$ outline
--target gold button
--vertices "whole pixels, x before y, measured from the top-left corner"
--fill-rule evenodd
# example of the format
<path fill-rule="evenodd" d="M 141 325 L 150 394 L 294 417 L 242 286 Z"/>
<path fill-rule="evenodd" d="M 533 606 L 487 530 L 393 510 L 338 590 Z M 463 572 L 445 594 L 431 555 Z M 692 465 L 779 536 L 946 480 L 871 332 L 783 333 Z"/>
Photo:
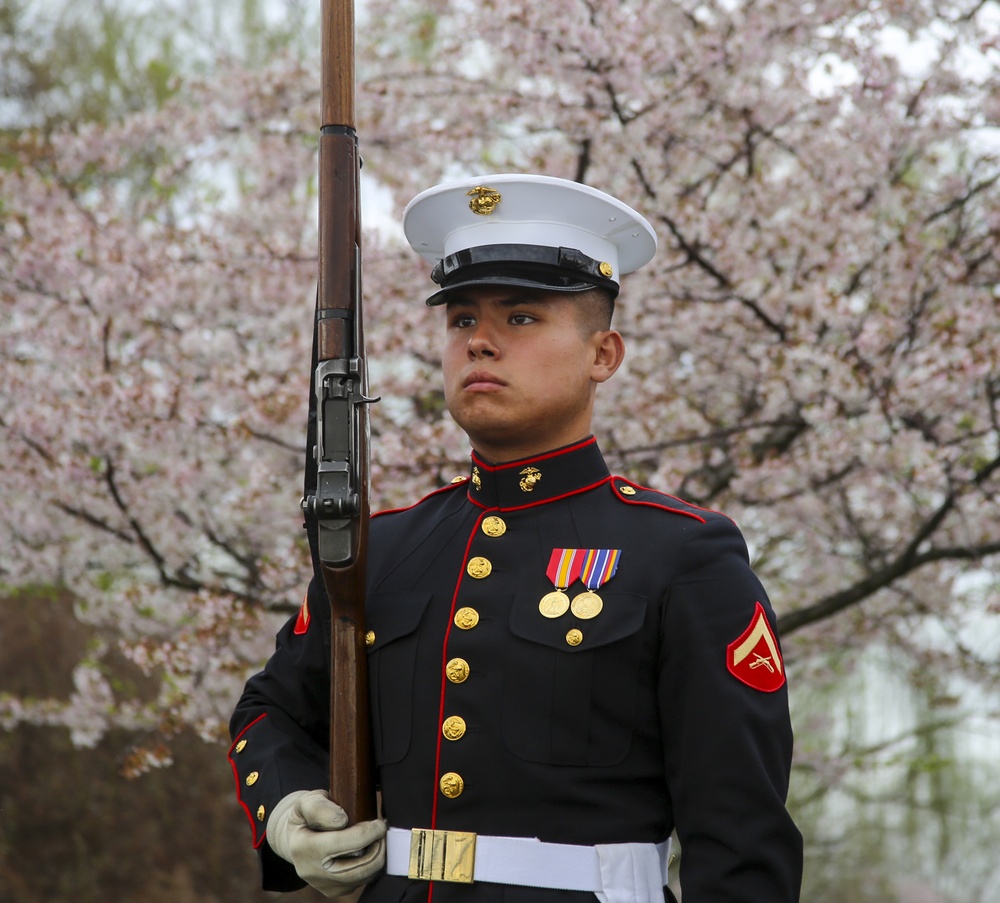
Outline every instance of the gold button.
<path fill-rule="evenodd" d="M 259 777 L 259 773 L 255 771 L 248 774 L 245 780 L 246 785 L 250 786 L 254 785 L 257 781 Z"/>
<path fill-rule="evenodd" d="M 636 494 L 636 491 L 633 487 L 625 485 L 627 486 L 621 486 L 620 489 L 621 494 L 629 496 L 632 496 Z"/>
<path fill-rule="evenodd" d="M 247 740 L 240 740 L 237 744 L 235 748 L 235 753 L 241 753 L 247 744 Z"/>
<path fill-rule="evenodd" d="M 459 716 L 451 716 L 444 721 L 442 729 L 442 733 L 446 739 L 453 741 L 457 740 L 464 736 L 467 728 L 464 719 Z"/>
<path fill-rule="evenodd" d="M 481 526 L 482 531 L 488 536 L 495 538 L 501 536 L 505 533 L 507 528 L 503 519 L 497 516 L 490 516 L 485 518 Z"/>
<path fill-rule="evenodd" d="M 440 780 L 439 785 L 442 794 L 451 799 L 456 798 L 461 795 L 464 790 L 464 780 L 458 773 L 450 772 L 442 776 Z"/>
<path fill-rule="evenodd" d="M 569 645 L 574 647 L 580 645 L 583 640 L 583 635 L 581 631 L 577 629 L 571 629 L 566 635 L 566 641 Z"/>
<path fill-rule="evenodd" d="M 259 821 L 264 822 L 265 812 L 266 812 L 265 808 L 262 804 L 258 809 L 256 814 Z"/>
<path fill-rule="evenodd" d="M 366 646 L 370 647 L 374 645 L 376 638 L 375 631 L 370 630 L 365 633 L 364 641 Z"/>
<path fill-rule="evenodd" d="M 492 571 L 492 565 L 489 560 L 480 556 L 472 558 L 468 563 L 467 568 L 467 573 L 475 579 L 482 579 L 490 575 Z"/>
<path fill-rule="evenodd" d="M 602 276 L 609 278 L 613 276 L 613 266 L 608 262 L 604 261 L 599 264 L 599 271 Z"/>
<path fill-rule="evenodd" d="M 446 665 L 446 672 L 448 680 L 454 683 L 462 683 L 469 677 L 470 671 L 470 666 L 463 658 L 452 658 Z"/>
<path fill-rule="evenodd" d="M 479 614 L 475 609 L 468 607 L 463 607 L 457 611 L 453 622 L 461 629 L 466 630 L 474 628 L 479 622 L 480 618 Z"/>
<path fill-rule="evenodd" d="M 468 477 L 460 475 L 452 478 L 451 483 L 454 484 L 462 483 L 467 481 Z"/>

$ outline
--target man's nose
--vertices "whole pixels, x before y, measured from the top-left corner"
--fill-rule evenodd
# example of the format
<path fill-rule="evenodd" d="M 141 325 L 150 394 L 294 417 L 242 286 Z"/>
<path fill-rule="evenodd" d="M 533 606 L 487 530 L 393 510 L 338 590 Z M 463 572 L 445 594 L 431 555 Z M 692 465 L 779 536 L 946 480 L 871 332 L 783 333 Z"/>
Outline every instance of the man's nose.
<path fill-rule="evenodd" d="M 468 352 L 471 359 L 482 357 L 490 357 L 495 358 L 499 356 L 500 352 L 498 345 L 492 331 L 487 324 L 477 323 L 469 338 L 468 347 Z"/>

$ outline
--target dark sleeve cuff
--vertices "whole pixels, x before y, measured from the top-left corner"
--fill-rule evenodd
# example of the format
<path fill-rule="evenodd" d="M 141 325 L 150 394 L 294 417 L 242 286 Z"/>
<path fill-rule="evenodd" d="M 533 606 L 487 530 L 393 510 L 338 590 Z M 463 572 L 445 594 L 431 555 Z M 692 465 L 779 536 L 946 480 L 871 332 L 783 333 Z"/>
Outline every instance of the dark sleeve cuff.
<path fill-rule="evenodd" d="M 299 890 L 307 886 L 305 882 L 298 875 L 293 865 L 277 855 L 265 840 L 258 849 L 262 888 L 266 891 L 279 892 L 287 892 Z"/>

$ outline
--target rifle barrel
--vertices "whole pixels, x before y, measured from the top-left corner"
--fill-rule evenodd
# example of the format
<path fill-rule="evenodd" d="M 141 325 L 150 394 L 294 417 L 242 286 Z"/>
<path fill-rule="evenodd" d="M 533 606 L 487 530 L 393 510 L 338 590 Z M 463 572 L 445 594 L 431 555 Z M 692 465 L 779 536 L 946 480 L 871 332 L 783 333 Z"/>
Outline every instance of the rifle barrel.
<path fill-rule="evenodd" d="M 377 817 L 371 746 L 364 614 L 369 503 L 369 432 L 366 364 L 362 323 L 360 198 L 360 159 L 355 125 L 354 42 L 354 9 L 352 0 L 322 0 L 322 124 L 319 142 L 319 275 L 315 329 L 317 354 L 314 401 L 317 410 L 316 491 L 310 510 L 317 519 L 318 550 L 323 581 L 331 607 L 330 782 L 330 797 L 345 809 L 351 823 Z"/>
<path fill-rule="evenodd" d="M 322 126 L 334 125 L 355 128 L 355 25 L 354 6 L 352 0 L 322 0 Z"/>

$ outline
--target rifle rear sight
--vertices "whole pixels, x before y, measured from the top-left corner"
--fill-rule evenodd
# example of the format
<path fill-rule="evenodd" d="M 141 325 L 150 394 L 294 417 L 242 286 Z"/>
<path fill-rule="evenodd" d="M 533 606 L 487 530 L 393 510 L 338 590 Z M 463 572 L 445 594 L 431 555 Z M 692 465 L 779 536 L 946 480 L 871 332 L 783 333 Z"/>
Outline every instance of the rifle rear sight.
<path fill-rule="evenodd" d="M 314 495 L 301 498 L 300 507 L 306 515 L 310 515 L 318 520 L 333 518 L 351 517 L 360 514 L 360 499 L 357 493 L 353 492 L 347 497 L 325 498 L 321 500 Z"/>

